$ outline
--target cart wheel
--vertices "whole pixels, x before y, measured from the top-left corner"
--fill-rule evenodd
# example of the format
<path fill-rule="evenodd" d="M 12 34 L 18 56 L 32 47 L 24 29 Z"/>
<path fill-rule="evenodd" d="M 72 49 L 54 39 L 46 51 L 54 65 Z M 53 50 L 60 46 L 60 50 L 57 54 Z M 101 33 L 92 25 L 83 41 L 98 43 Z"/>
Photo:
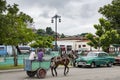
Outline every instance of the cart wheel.
<path fill-rule="evenodd" d="M 30 77 L 34 77 L 37 72 L 35 71 L 26 71 L 27 75 Z"/>
<path fill-rule="evenodd" d="M 46 74 L 46 70 L 44 69 L 38 69 L 37 72 L 37 77 L 40 78 L 45 78 Z"/>

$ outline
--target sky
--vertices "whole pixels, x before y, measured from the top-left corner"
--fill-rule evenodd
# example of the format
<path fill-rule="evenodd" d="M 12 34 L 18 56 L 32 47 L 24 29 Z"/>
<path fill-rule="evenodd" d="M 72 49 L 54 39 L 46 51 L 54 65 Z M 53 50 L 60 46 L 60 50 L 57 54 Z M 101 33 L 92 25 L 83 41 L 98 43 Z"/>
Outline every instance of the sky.
<path fill-rule="evenodd" d="M 8 4 L 12 4 L 11 5 L 15 3 L 19 5 L 18 8 L 19 6 L 20 11 L 21 11 L 31 16 L 34 20 L 33 28 L 34 26 L 37 29 L 46 29 L 46 27 L 51 27 L 54 32 L 55 30 L 55 23 L 51 23 L 51 19 L 54 15 L 58 14 L 57 15 L 61 16 L 61 23 L 58 22 L 57 25 L 57 32 L 61 34 L 70 35 L 75 35 L 83 33 L 91 33 L 95 34 L 95 30 L 96 31 L 93 26 L 95 24 L 99 24 L 98 18 L 104 17 L 99 13 L 98 12 L 99 8 L 102 7 L 107 4 L 110 4 L 112 0 L 6 0 Z"/>

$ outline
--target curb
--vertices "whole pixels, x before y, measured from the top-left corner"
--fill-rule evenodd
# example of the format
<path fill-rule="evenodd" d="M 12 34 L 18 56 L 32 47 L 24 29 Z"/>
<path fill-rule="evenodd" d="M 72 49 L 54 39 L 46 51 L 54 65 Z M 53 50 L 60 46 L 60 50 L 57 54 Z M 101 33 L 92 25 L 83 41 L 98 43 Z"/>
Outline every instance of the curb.
<path fill-rule="evenodd" d="M 0 74 L 1 73 L 13 72 L 24 71 L 24 69 L 11 69 L 9 70 L 0 70 Z"/>
<path fill-rule="evenodd" d="M 11 69 L 7 70 L 0 70 L 0 73 L 4 73 L 11 72 L 15 72 L 24 71 L 24 69 Z M 64 66 L 60 65 L 59 68 L 64 68 Z M 69 68 L 72 68 L 72 66 L 69 66 Z"/>

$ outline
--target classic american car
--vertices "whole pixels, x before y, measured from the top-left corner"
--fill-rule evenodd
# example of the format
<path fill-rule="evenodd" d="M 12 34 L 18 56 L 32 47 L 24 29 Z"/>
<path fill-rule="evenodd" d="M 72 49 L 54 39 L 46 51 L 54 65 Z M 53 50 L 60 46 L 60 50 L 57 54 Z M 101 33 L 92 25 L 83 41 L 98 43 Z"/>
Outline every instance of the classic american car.
<path fill-rule="evenodd" d="M 120 64 L 120 54 L 115 57 L 115 61 L 114 64 L 117 65 L 115 64 Z"/>
<path fill-rule="evenodd" d="M 90 66 L 92 68 L 96 68 L 94 67 L 105 65 L 109 67 L 112 67 L 113 63 L 114 63 L 115 59 L 114 57 L 110 57 L 108 54 L 108 53 L 101 51 L 97 52 L 90 52 L 86 55 L 88 56 L 81 56 L 74 60 L 73 65 L 76 67 L 80 67 L 84 66 L 82 67 L 86 66 Z"/>

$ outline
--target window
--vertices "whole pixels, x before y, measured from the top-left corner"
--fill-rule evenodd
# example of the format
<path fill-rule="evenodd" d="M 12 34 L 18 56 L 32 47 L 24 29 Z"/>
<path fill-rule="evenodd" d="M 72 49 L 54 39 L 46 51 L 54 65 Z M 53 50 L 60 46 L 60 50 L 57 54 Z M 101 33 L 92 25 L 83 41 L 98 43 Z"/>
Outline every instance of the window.
<path fill-rule="evenodd" d="M 65 51 L 65 45 L 60 45 L 60 49 L 63 51 Z"/>
<path fill-rule="evenodd" d="M 81 48 L 81 45 L 77 46 L 80 48 Z"/>
<path fill-rule="evenodd" d="M 72 46 L 71 45 L 67 45 L 67 51 L 71 51 L 72 50 Z"/>
<path fill-rule="evenodd" d="M 98 56 L 98 53 L 90 52 L 86 55 L 89 56 Z"/>
<path fill-rule="evenodd" d="M 65 45 L 60 45 L 60 48 L 65 47 Z"/>
<path fill-rule="evenodd" d="M 109 56 L 105 53 L 98 53 L 100 54 L 97 56 L 102 57 Z"/>
<path fill-rule="evenodd" d="M 83 47 L 86 47 L 86 45 L 83 45 Z"/>

